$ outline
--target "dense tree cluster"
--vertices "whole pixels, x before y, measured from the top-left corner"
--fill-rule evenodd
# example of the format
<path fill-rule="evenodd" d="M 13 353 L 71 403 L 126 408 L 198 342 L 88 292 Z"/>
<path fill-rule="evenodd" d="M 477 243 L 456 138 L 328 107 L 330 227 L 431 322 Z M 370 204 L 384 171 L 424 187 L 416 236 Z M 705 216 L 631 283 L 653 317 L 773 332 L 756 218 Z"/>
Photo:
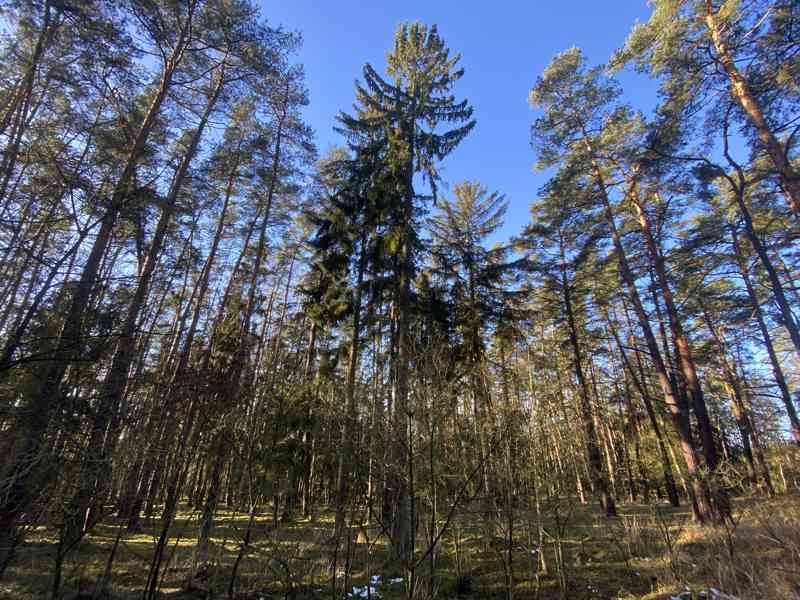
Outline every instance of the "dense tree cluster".
<path fill-rule="evenodd" d="M 791 458 L 800 439 L 797 405 L 800 386 L 800 169 L 796 144 L 800 125 L 800 6 L 791 0 L 655 0 L 651 20 L 638 26 L 607 65 L 595 66 L 575 47 L 556 57 L 531 87 L 533 160 L 552 175 L 531 206 L 531 222 L 508 242 L 497 242 L 508 201 L 475 178 L 442 193 L 440 164 L 475 127 L 470 104 L 456 93 L 463 71 L 434 26 L 403 24 L 397 30 L 385 74 L 366 63 L 353 108 L 336 119 L 343 145 L 319 159 L 301 112 L 308 101 L 302 68 L 292 60 L 300 37 L 267 23 L 248 0 L 39 0 L 0 3 L 5 26 L 0 54 L 0 580 L 31 530 L 44 527 L 58 537 L 51 588 L 58 598 L 63 564 L 79 559 L 82 540 L 104 519 L 121 523 L 118 539 L 151 526 L 155 537 L 144 598 L 157 596 L 176 512 L 186 504 L 196 511 L 194 578 L 213 562 L 209 540 L 221 505 L 241 510 L 250 519 L 229 577 L 231 598 L 257 515 L 271 512 L 274 525 L 332 508 L 336 529 L 325 545 L 335 558 L 355 525 L 376 522 L 414 593 L 424 567 L 434 576 L 437 546 L 455 513 L 471 505 L 513 541 L 515 519 L 553 499 L 597 500 L 610 518 L 625 501 L 687 503 L 701 524 L 728 520 L 733 495 L 783 492 L 797 467 Z M 659 81 L 659 107 L 649 116 L 628 105 L 614 74 L 629 64 Z M 101 587 L 113 581 L 113 551 Z M 513 589 L 511 543 L 506 574 Z"/>

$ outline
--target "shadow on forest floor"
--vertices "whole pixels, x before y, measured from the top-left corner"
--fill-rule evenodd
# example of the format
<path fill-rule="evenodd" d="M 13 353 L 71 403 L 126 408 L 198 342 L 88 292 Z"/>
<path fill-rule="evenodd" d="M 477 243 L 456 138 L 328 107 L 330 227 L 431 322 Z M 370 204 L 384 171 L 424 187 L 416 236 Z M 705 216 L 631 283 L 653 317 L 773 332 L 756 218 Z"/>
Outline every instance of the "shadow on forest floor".
<path fill-rule="evenodd" d="M 736 598 L 800 598 L 800 497 L 788 495 L 773 500 L 737 499 L 734 523 L 725 527 L 701 527 L 691 522 L 687 509 L 634 504 L 620 505 L 620 517 L 606 520 L 593 507 L 579 506 L 570 512 L 565 502 L 542 507 L 544 570 L 539 559 L 539 529 L 535 514 L 521 513 L 515 518 L 513 543 L 509 552 L 507 528 L 478 508 L 463 511 L 441 539 L 433 580 L 429 577 L 431 565 L 427 559 L 417 570 L 422 590 L 436 589 L 440 598 L 505 598 L 509 559 L 514 581 L 513 596 L 516 600 L 563 598 L 586 600 L 645 598 L 667 600 L 688 588 L 698 599 L 700 590 L 719 589 Z M 265 512 L 257 517 L 250 547 L 239 567 L 235 598 L 250 600 L 281 598 L 334 598 L 331 577 L 333 518 L 329 512 L 273 527 L 272 517 Z M 184 505 L 170 532 L 166 566 L 161 583 L 161 597 L 177 599 L 226 598 L 231 575 L 249 517 L 233 510 L 220 510 L 212 536 L 213 567 L 197 590 L 185 590 L 191 572 L 197 526 L 197 513 Z M 379 533 L 377 526 L 353 528 L 350 542 L 336 551 L 339 598 L 345 588 L 366 595 L 366 583 L 376 576 L 384 578 L 369 592 L 386 600 L 405 597 L 404 585 L 396 580 L 402 573 L 388 562 L 387 538 L 372 539 Z M 0 585 L 1 599 L 48 598 L 57 537 L 51 530 L 35 530 Z M 112 517 L 96 527 L 66 559 L 62 598 L 90 598 L 119 532 L 120 523 Z M 144 520 L 142 533 L 122 533 L 110 583 L 110 599 L 141 599 L 160 520 Z M 420 547 L 425 548 L 425 528 L 420 526 Z M 709 599 L 726 595 L 707 592 Z"/>

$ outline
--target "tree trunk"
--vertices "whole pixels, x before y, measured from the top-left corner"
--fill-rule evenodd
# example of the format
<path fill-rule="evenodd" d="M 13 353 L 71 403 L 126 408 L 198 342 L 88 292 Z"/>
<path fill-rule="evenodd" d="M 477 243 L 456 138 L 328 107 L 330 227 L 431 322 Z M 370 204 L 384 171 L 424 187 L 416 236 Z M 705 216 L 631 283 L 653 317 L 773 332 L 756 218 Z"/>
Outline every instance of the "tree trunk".
<path fill-rule="evenodd" d="M 593 161 L 596 182 L 599 188 L 605 216 L 611 231 L 612 239 L 620 270 L 621 277 L 628 290 L 629 296 L 643 333 L 675 429 L 679 436 L 684 457 L 692 484 L 691 488 L 694 496 L 693 509 L 695 519 L 702 523 L 707 521 L 713 514 L 707 486 L 700 476 L 700 465 L 691 431 L 688 407 L 682 400 L 669 377 L 661 353 L 639 294 L 634 276 L 629 264 L 616 223 L 602 172 L 597 162 Z M 587 139 L 587 150 L 592 151 Z"/>
<path fill-rule="evenodd" d="M 367 240 L 366 231 L 362 231 L 360 239 L 360 246 L 354 295 L 352 324 L 353 330 L 345 385 L 346 405 L 341 443 L 341 449 L 338 454 L 336 510 L 334 534 L 338 542 L 344 530 L 345 516 L 349 485 L 349 473 L 345 472 L 346 464 L 353 470 L 356 465 L 356 457 L 354 449 L 354 441 L 357 423 L 356 400 L 355 388 L 360 349 L 361 313 L 364 275 L 366 267 L 367 251 L 366 244 Z"/>
<path fill-rule="evenodd" d="M 679 507 L 680 503 L 665 439 L 655 411 L 645 378 L 640 379 L 630 362 L 622 344 L 615 326 L 610 319 L 606 318 L 608 325 L 621 356 L 624 365 L 627 369 L 630 376 L 641 397 L 658 445 L 667 494 L 672 506 Z"/>
<path fill-rule="evenodd" d="M 719 462 L 718 454 L 712 426 L 697 372 L 688 337 L 685 333 L 672 293 L 665 269 L 664 258 L 657 246 L 648 216 L 634 180 L 630 186 L 628 196 L 636 211 L 641 232 L 645 241 L 650 263 L 656 274 L 666 308 L 670 330 L 675 343 L 681 373 L 688 389 L 700 433 L 706 465 L 712 477 L 716 474 Z M 730 517 L 730 502 L 726 491 L 716 481 L 711 481 L 711 490 L 716 519 L 721 520 Z"/>
<path fill-rule="evenodd" d="M 735 256 L 749 297 L 753 308 L 753 313 L 759 328 L 760 333 L 769 357 L 774 377 L 780 391 L 782 400 L 788 417 L 795 442 L 800 446 L 800 420 L 790 394 L 785 376 L 773 344 L 770 332 L 765 320 L 760 301 L 751 279 L 749 266 L 739 243 L 735 228 L 730 228 Z"/>
<path fill-rule="evenodd" d="M 617 513 L 614 499 L 610 491 L 608 481 L 603 469 L 602 458 L 592 412 L 590 394 L 583 367 L 583 361 L 574 314 L 572 303 L 571 284 L 568 280 L 564 250 L 563 240 L 560 240 L 561 262 L 561 282 L 562 294 L 569 332 L 570 344 L 572 348 L 574 370 L 579 386 L 579 405 L 590 476 L 594 487 L 600 498 L 601 508 L 607 517 L 614 517 Z"/>
<path fill-rule="evenodd" d="M 751 441 L 753 437 L 751 423 L 744 406 L 739 382 L 734 374 L 727 356 L 727 351 L 722 336 L 722 332 L 716 329 L 707 309 L 701 299 L 704 317 L 707 327 L 716 344 L 722 369 L 724 388 L 731 401 L 732 412 L 742 439 L 743 452 L 747 463 L 748 475 L 752 485 L 757 484 L 755 462 L 752 450 Z"/>
<path fill-rule="evenodd" d="M 746 79 L 739 70 L 730 49 L 723 38 L 723 33 L 711 0 L 705 0 L 706 9 L 705 22 L 720 64 L 729 78 L 731 94 L 739 104 L 753 126 L 759 139 L 777 172 L 782 185 L 788 199 L 790 208 L 795 217 L 800 218 L 800 176 L 789 160 L 788 149 L 784 149 L 770 127 L 757 98 Z"/>
<path fill-rule="evenodd" d="M 213 464 L 208 483 L 208 492 L 204 502 L 199 524 L 198 534 L 191 577 L 199 576 L 200 572 L 208 569 L 210 562 L 209 540 L 213 526 L 214 518 L 220 495 L 222 479 L 222 473 L 226 460 L 225 446 L 227 442 L 223 429 L 215 435 L 213 446 Z"/>

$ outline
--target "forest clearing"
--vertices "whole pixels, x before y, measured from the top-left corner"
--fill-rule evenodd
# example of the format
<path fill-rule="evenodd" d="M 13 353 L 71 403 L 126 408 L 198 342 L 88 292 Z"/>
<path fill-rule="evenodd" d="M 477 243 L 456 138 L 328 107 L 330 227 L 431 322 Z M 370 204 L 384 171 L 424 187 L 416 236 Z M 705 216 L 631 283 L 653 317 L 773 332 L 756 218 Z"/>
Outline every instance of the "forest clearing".
<path fill-rule="evenodd" d="M 800 1 L 792 0 L 637 0 L 508 3 L 502 11 L 445 0 L 390 3 L 229 0 L 0 0 L 0 597 L 12 599 L 375 599 L 800 600 Z"/>

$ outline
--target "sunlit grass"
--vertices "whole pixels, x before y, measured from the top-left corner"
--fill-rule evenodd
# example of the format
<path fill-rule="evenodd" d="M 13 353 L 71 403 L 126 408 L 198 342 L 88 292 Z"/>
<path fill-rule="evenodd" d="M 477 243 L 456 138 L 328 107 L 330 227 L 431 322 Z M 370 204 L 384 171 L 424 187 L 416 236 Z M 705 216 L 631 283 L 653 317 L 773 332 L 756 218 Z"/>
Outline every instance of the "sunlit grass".
<path fill-rule="evenodd" d="M 697 587 L 714 585 L 721 566 L 710 557 L 721 554 L 723 532 L 693 524 L 687 509 L 660 508 L 656 514 L 650 506 L 622 505 L 619 519 L 609 521 L 598 515 L 594 507 L 579 507 L 571 514 L 561 537 L 566 559 L 565 572 L 573 597 L 588 600 L 646 598 L 667 598 L 682 586 L 673 574 L 677 567 L 681 578 Z M 242 598 L 285 596 L 291 587 L 301 598 L 330 597 L 333 514 L 326 510 L 313 518 L 274 525 L 269 510 L 256 515 L 250 548 L 239 566 L 237 586 Z M 471 510 L 457 519 L 462 568 L 461 581 L 456 567 L 454 529 L 442 538 L 437 557 L 437 584 L 440 598 L 453 598 L 460 594 L 472 598 L 503 597 L 506 583 L 503 561 L 507 558 L 501 529 Z M 0 589 L 0 598 L 47 598 L 58 537 L 50 530 L 38 527 L 23 546 L 9 576 Z M 114 565 L 111 586 L 114 599 L 140 598 L 161 524 L 160 519 L 142 519 L 143 531 L 122 534 Z M 559 597 L 553 550 L 555 527 L 550 515 L 544 514 L 544 525 L 549 537 L 545 555 L 548 569 L 537 577 L 527 542 L 527 524 L 535 522 L 532 514 L 519 514 L 512 557 L 516 598 L 545 600 Z M 105 569 L 107 560 L 122 525 L 114 518 L 97 526 L 69 556 L 64 568 L 64 592 L 89 591 Z M 197 512 L 183 506 L 170 530 L 161 589 L 166 598 L 200 598 L 185 590 L 192 571 L 197 531 Z M 207 585 L 224 596 L 249 518 L 247 514 L 225 508 L 218 512 L 210 542 L 214 567 Z M 365 585 L 373 574 L 389 578 L 403 574 L 390 560 L 387 536 L 375 539 L 380 530 L 375 523 L 365 527 L 370 542 L 369 549 L 354 527 L 349 552 L 348 586 Z M 785 514 L 782 524 L 800 523 L 797 498 L 789 497 L 773 501 L 757 514 L 748 502 L 737 503 L 741 531 L 757 539 L 764 515 Z M 740 544 L 743 563 L 757 554 L 757 560 L 781 560 L 775 545 L 744 539 Z M 664 524 L 676 549 L 671 562 L 658 532 L 656 515 Z M 402 589 L 380 588 L 385 600 L 403 597 Z M 343 581 L 346 545 L 339 547 L 339 582 Z M 425 548 L 425 537 L 421 528 L 418 548 Z M 420 574 L 425 577 L 427 565 L 420 565 Z"/>

